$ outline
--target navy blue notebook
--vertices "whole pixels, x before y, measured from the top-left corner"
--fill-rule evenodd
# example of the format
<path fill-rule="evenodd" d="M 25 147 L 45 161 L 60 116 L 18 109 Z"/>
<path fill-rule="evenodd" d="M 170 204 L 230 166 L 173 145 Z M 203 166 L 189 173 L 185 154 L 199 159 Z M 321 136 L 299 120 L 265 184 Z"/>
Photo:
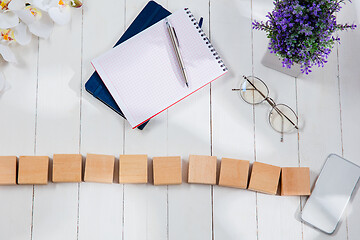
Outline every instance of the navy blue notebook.
<path fill-rule="evenodd" d="M 116 46 L 120 44 L 130 38 L 166 17 L 172 14 L 160 5 L 153 1 L 149 1 L 149 2 L 143 9 L 125 32 L 115 45 Z M 86 83 L 85 88 L 88 92 L 101 101 L 120 115 L 126 119 L 124 115 L 109 92 L 96 71 L 95 71 Z M 142 130 L 148 122 L 145 122 L 137 128 Z"/>

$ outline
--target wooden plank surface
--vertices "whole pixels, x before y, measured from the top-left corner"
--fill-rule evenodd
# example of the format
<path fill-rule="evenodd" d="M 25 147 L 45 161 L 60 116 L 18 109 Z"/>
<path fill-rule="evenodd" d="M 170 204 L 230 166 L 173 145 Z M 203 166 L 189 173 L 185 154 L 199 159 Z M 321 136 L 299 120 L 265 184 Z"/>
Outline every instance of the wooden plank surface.
<path fill-rule="evenodd" d="M 303 130 L 299 134 L 299 158 L 301 166 L 310 167 L 310 185 L 314 186 L 315 181 L 327 157 L 331 153 L 335 153 L 341 155 L 341 132 L 340 111 L 339 100 L 338 75 L 337 45 L 335 46 L 329 57 L 328 62 L 324 68 L 314 67 L 312 73 L 307 76 L 301 76 L 297 81 L 297 91 L 298 111 L 299 117 L 303 122 Z M 305 240 L 310 239 L 347 239 L 347 227 L 345 221 L 340 223 L 335 235 L 332 236 L 322 233 L 307 225 L 303 224 L 303 235 Z"/>
<path fill-rule="evenodd" d="M 80 153 L 84 156 L 88 153 L 112 155 L 117 157 L 115 167 L 118 166 L 118 156 L 123 148 L 123 136 L 124 120 L 117 114 L 85 91 L 84 85 L 94 71 L 89 61 L 94 58 L 114 45 L 124 31 L 124 20 L 123 11 L 125 8 L 125 1 L 121 0 L 108 1 L 109 5 L 100 3 L 94 0 L 88 0 L 84 6 L 83 10 L 82 59 L 82 68 L 81 115 L 81 132 Z M 79 187 L 78 212 L 78 234 L 77 239 L 81 240 L 114 239 L 121 239 L 123 228 L 123 208 L 122 203 L 123 197 L 122 184 L 81 183 Z"/>
<path fill-rule="evenodd" d="M 73 12 L 72 20 L 68 25 L 55 27 L 51 36 L 48 40 L 40 40 L 39 48 L 37 106 L 36 139 L 35 155 L 45 155 L 51 158 L 54 153 L 79 153 L 79 138 L 80 124 L 79 120 L 80 112 L 80 100 L 79 96 L 81 79 L 81 39 L 82 17 L 81 10 Z M 34 201 L 33 228 L 32 239 L 47 239 L 52 232 L 54 239 L 69 239 L 77 237 L 77 211 L 78 185 L 74 183 L 66 184 L 55 184 L 49 183 L 49 186 L 34 186 Z M 72 30 L 72 34 L 66 38 L 62 37 Z M 59 209 L 67 209 L 64 211 L 59 211 Z"/>
<path fill-rule="evenodd" d="M 360 39 L 360 33 L 359 29 L 360 21 L 359 17 L 360 7 L 359 2 L 352 1 L 352 4 L 348 3 L 343 8 L 340 14 L 338 15 L 340 23 L 354 23 L 359 27 L 354 31 L 345 31 L 340 33 L 341 43 L 338 47 L 339 79 L 339 88 L 341 112 L 342 151 L 343 157 L 355 163 L 360 166 L 359 150 L 360 134 L 360 125 L 358 124 L 360 117 L 360 108 L 356 105 L 359 103 L 360 75 L 360 69 L 357 59 L 360 53 L 360 45 L 355 43 L 359 43 Z M 354 195 L 346 212 L 347 216 L 345 219 L 348 230 L 348 239 L 352 240 L 357 239 L 360 235 L 360 228 L 358 227 L 360 220 L 360 205 L 358 204 L 360 201 L 359 186 L 357 186 Z"/>
<path fill-rule="evenodd" d="M 166 193 L 166 186 L 153 186 L 149 184 L 140 184 L 138 185 L 124 184 L 124 239 L 129 239 L 140 240 L 144 239 L 155 240 L 167 239 L 167 219 L 166 208 L 167 204 Z M 167 126 L 167 114 L 165 112 L 150 121 L 143 131 L 136 129 L 133 130 L 127 122 L 125 124 L 125 133 L 124 137 L 125 141 L 124 145 L 123 154 L 148 154 L 148 160 L 155 156 L 164 156 L 166 152 Z M 144 7 L 148 1 L 144 0 L 138 1 L 126 1 L 125 23 L 126 29 Z M 152 169 L 149 160 L 148 171 L 149 182 L 152 182 Z M 156 1 L 166 7 L 166 1 Z"/>
<path fill-rule="evenodd" d="M 174 155 L 180 155 L 182 159 L 183 183 L 182 185 L 168 187 L 168 225 L 169 239 L 173 240 L 188 239 L 211 239 L 212 235 L 212 201 L 211 186 L 207 185 L 199 185 L 187 184 L 188 170 L 188 162 L 189 154 L 206 155 L 211 155 L 210 112 L 210 87 L 206 86 L 195 94 L 177 104 L 168 110 L 168 134 L 167 153 L 169 156 Z M 210 20 L 208 0 L 199 0 L 197 1 L 185 0 L 183 1 L 168 1 L 168 7 L 171 12 L 184 7 L 188 7 L 197 20 L 202 16 L 205 19 L 202 28 L 208 37 Z"/>
<path fill-rule="evenodd" d="M 148 0 L 113 0 L 103 3 L 93 0 L 87 0 L 82 9 L 73 11 L 71 24 L 64 26 L 56 26 L 49 40 L 33 40 L 29 46 L 14 48 L 20 59 L 20 65 L 6 64 L 0 61 L 0 66 L 11 88 L 0 97 L 0 155 L 43 155 L 51 157 L 55 153 L 107 154 L 115 156 L 115 175 L 112 184 L 88 183 L 50 183 L 45 186 L 0 186 L 0 239 L 133 239 L 207 239 L 293 239 L 297 240 L 340 239 L 357 240 L 360 233 L 357 226 L 360 220 L 359 193 L 358 188 L 344 220 L 335 235 L 329 236 L 301 223 L 298 217 L 307 197 L 268 195 L 241 189 L 187 183 L 189 154 L 217 156 L 218 161 L 223 157 L 262 162 L 282 167 L 310 167 L 310 182 L 312 187 L 328 154 L 337 153 L 359 164 L 359 129 L 360 113 L 358 103 L 360 76 L 357 60 L 360 50 L 360 30 L 339 33 L 342 44 L 334 48 L 324 69 L 315 67 L 310 75 L 303 75 L 296 79 L 265 67 L 260 63 L 269 42 L 264 33 L 251 29 L 252 19 L 262 20 L 273 7 L 272 2 L 263 0 L 162 0 L 157 2 L 172 11 L 188 6 L 196 18 L 204 17 L 204 30 L 230 70 L 228 74 L 150 121 L 143 131 L 133 130 L 127 122 L 85 91 L 84 84 L 93 72 L 90 60 L 112 47 L 139 12 L 146 4 Z M 300 130 L 284 137 L 284 142 L 280 143 L 280 135 L 273 130 L 268 122 L 269 105 L 263 104 L 254 107 L 245 103 L 232 89 L 239 86 L 243 75 L 253 75 L 262 78 L 270 89 L 270 96 L 278 103 L 286 103 L 299 114 Z M 120 154 L 148 154 L 148 184 L 118 184 L 118 159 Z M 151 158 L 158 156 L 181 156 L 183 185 L 153 186 Z M 359 23 L 360 3 L 346 3 L 339 16 L 339 22 Z"/>
<path fill-rule="evenodd" d="M 5 93 L 0 96 L 0 113 L 1 111 L 0 124 L 1 133 L 0 142 L 0 155 L 34 155 L 35 141 L 36 103 L 37 85 L 38 41 L 34 36 L 31 43 L 27 46 L 19 46 L 13 49 L 18 58 L 20 64 L 8 64 L 0 60 L 0 69 L 4 73 L 6 80 L 10 87 Z M 33 186 L 2 186 L 0 189 L 0 212 L 2 213 L 0 219 L 0 238 L 12 240 L 23 239 L 30 239 L 32 230 L 32 212 Z"/>
<path fill-rule="evenodd" d="M 257 194 L 258 239 L 301 239 L 302 235 L 302 228 L 301 224 L 295 217 L 300 205 L 299 197 L 290 197 L 274 196 L 262 194 Z M 298 140 L 296 132 L 284 135 L 284 142 L 280 142 L 280 134 L 273 130 L 269 123 L 269 112 L 271 108 L 266 102 L 255 107 L 255 135 L 256 161 L 270 164 L 282 167 L 291 167 L 298 166 Z M 262 79 L 267 85 L 269 89 L 269 97 L 273 98 L 276 103 L 282 103 L 287 105 L 296 111 L 296 92 L 295 79 L 291 77 L 268 68 L 262 65 L 261 61 L 267 50 L 268 40 L 263 32 L 254 29 L 253 34 L 254 75 Z M 253 18 L 257 20 L 266 20 L 265 15 L 274 8 L 271 1 L 261 0 L 253 0 Z"/>
<path fill-rule="evenodd" d="M 212 84 L 211 95 L 212 119 L 212 153 L 217 156 L 235 158 L 246 160 L 253 162 L 255 158 L 254 153 L 254 127 L 253 110 L 252 106 L 245 104 L 237 93 L 231 91 L 231 89 L 239 87 L 242 80 L 242 75 L 252 75 L 252 59 L 251 2 L 246 0 L 241 1 L 229 0 L 224 1 L 210 1 L 211 39 L 212 43 L 220 54 L 230 71 L 221 81 L 216 81 Z M 251 191 L 214 186 L 214 235 L 215 239 L 247 239 L 252 240 L 257 239 L 256 200 L 256 193 Z M 242 29 L 240 32 L 236 29 Z"/>

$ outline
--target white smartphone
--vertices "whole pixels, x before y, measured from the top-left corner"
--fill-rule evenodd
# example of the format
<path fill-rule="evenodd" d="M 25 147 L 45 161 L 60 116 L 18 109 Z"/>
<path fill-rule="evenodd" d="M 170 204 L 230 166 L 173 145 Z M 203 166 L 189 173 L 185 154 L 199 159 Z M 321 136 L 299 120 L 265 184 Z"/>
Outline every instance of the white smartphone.
<path fill-rule="evenodd" d="M 349 161 L 335 154 L 328 155 L 328 157 L 316 182 L 312 193 L 305 205 L 301 217 L 303 221 L 321 230 L 326 233 L 332 234 L 335 230 L 347 205 L 360 176 L 360 167 Z"/>

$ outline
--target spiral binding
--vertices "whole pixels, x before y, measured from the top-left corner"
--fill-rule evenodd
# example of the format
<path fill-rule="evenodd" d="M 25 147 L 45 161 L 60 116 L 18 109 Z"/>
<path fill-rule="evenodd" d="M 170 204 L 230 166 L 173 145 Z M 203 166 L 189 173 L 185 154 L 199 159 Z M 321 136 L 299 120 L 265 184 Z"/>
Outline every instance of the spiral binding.
<path fill-rule="evenodd" d="M 210 51 L 217 61 L 219 65 L 222 69 L 224 72 L 228 70 L 223 61 L 216 50 L 214 48 L 210 41 L 204 32 L 199 26 L 198 23 L 195 18 L 191 12 L 188 8 L 184 8 L 184 9 L 193 23 L 196 28 L 200 34 L 201 37 L 203 37 L 203 39 L 208 47 Z"/>

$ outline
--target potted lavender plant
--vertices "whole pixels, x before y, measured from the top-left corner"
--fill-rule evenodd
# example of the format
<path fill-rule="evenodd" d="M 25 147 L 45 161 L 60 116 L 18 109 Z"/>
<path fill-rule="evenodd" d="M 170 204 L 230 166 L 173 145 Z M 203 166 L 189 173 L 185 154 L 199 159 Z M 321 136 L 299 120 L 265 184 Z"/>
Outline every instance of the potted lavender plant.
<path fill-rule="evenodd" d="M 266 15 L 268 21 L 253 21 L 253 28 L 259 30 L 265 31 L 270 40 L 268 48 L 272 54 L 279 57 L 283 68 L 291 69 L 294 65 L 298 65 L 299 70 L 303 73 L 309 74 L 313 66 L 323 67 L 326 62 L 329 55 L 336 42 L 340 42 L 340 38 L 333 34 L 339 30 L 356 29 L 356 24 L 338 24 L 336 20 L 336 13 L 340 11 L 341 7 L 345 0 L 274 0 L 274 10 Z M 296 76 L 294 72 L 288 75 Z"/>

